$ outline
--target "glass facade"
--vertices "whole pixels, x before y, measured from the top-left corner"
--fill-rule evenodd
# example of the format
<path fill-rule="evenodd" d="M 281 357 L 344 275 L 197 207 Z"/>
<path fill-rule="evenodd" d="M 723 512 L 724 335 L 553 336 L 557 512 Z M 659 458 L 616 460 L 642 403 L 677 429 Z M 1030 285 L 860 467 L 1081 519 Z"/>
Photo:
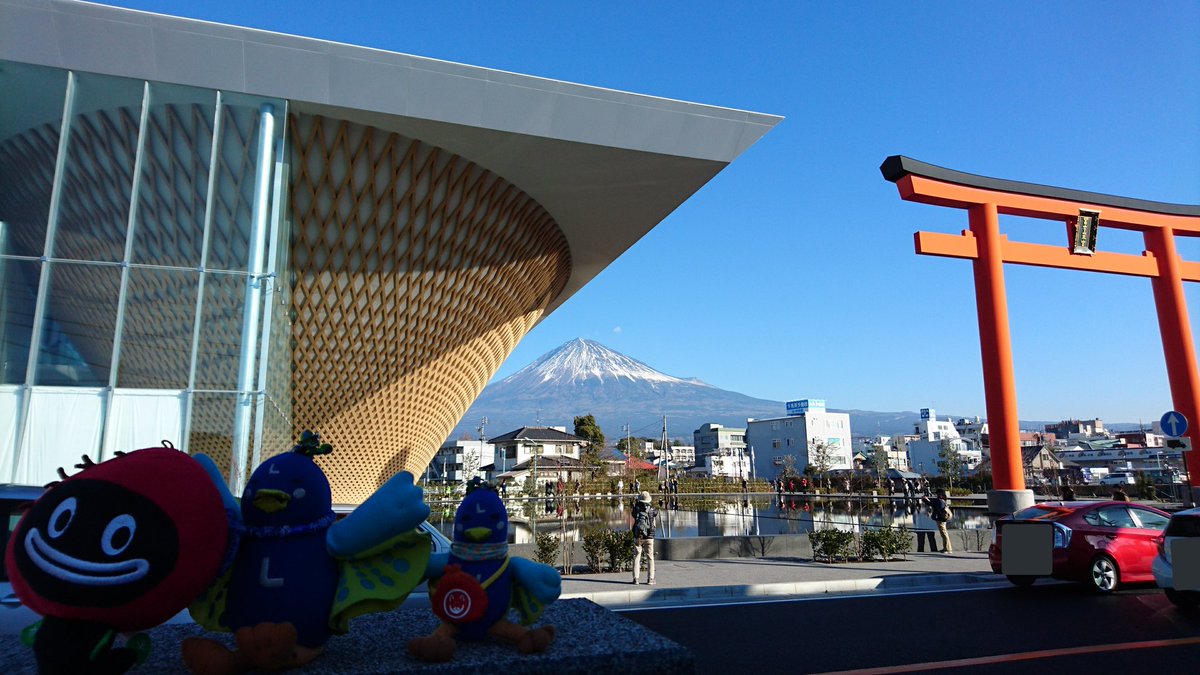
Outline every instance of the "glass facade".
<path fill-rule="evenodd" d="M 236 486 L 265 443 L 290 443 L 288 369 L 268 367 L 269 357 L 289 363 L 287 279 L 281 272 L 287 239 L 285 101 L 0 61 L 0 208 L 0 482 L 40 484 L 54 479 L 57 467 L 72 467 L 83 453 L 100 462 L 118 451 L 158 445 L 165 440 L 186 451 L 211 454 Z"/>

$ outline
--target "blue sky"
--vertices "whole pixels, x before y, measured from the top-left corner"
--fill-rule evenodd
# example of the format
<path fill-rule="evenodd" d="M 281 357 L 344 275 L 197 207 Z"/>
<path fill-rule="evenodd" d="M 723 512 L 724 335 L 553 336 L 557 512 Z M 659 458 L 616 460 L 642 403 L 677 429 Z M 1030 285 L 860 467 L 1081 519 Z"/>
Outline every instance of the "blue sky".
<path fill-rule="evenodd" d="M 801 2 L 359 2 L 122 0 L 110 4 L 344 42 L 602 87 L 780 115 L 788 118 L 523 339 L 497 375 L 502 378 L 574 336 L 590 337 L 664 372 L 766 399 L 825 398 L 830 407 L 893 411 L 930 407 L 954 415 L 986 415 L 970 262 L 915 255 L 911 235 L 918 229 L 956 233 L 967 226 L 964 212 L 903 202 L 877 168 L 892 153 L 977 174 L 1169 202 L 1200 204 L 1200 2 L 829 3 Z M 1100 417 L 1108 422 L 1151 422 L 1172 406 L 1149 280 L 1011 266 L 1005 270 L 1021 419 Z M 1064 245 L 1064 228 L 1054 223 L 1003 219 L 1001 228 L 1014 239 Z M 1101 229 L 1100 249 L 1140 253 L 1140 237 Z M 1193 333 L 1200 331 L 1200 288 L 1188 288 Z M 1180 240 L 1183 257 L 1200 261 L 1200 241 Z"/>

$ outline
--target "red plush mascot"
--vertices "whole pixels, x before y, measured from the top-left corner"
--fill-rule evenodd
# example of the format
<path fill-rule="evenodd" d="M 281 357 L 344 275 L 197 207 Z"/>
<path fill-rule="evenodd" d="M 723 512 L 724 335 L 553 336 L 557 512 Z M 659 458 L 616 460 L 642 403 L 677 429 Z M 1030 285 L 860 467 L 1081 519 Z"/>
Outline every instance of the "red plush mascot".
<path fill-rule="evenodd" d="M 8 543 L 4 561 L 15 592 L 24 604 L 44 617 L 23 635 L 31 640 L 41 673 L 121 673 L 144 658 L 150 643 L 144 635 L 133 636 L 122 646 L 116 646 L 117 633 L 145 630 L 172 618 L 198 596 L 216 576 L 226 550 L 228 527 L 220 495 L 201 465 L 185 453 L 169 447 L 141 449 L 95 465 L 85 458 L 82 471 L 53 485 L 23 516 Z"/>

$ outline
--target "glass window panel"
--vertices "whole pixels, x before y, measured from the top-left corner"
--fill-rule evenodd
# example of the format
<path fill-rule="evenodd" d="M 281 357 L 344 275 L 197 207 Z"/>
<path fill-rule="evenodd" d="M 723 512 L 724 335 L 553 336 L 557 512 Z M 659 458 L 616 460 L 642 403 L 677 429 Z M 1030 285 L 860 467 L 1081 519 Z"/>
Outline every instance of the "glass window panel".
<path fill-rule="evenodd" d="M 4 284 L 0 289 L 0 384 L 21 384 L 25 382 L 41 263 L 37 261 L 5 258 L 0 258 L 0 280 Z"/>
<path fill-rule="evenodd" d="M 138 81 L 80 73 L 77 79 L 56 237 L 53 250 L 53 257 L 103 261 L 117 261 L 123 259 L 144 83 Z"/>
<path fill-rule="evenodd" d="M 132 262 L 161 265 L 196 267 L 200 266 L 215 104 L 215 92 L 174 86 L 152 84 L 142 162 Z"/>
<path fill-rule="evenodd" d="M 16 436 L 19 423 L 19 417 L 23 409 L 22 403 L 26 390 L 23 386 L 0 386 L 0 483 L 11 482 L 13 473 L 16 445 Z M 5 517 L 4 513 L 0 512 L 0 518 Z M 0 581 L 5 577 L 0 576 Z"/>
<path fill-rule="evenodd" d="M 192 455 L 203 453 L 212 458 L 228 482 L 231 461 L 232 435 L 237 398 L 236 394 L 222 394 L 194 393 L 193 398 L 187 450 Z"/>
<path fill-rule="evenodd" d="M 67 78 L 67 71 L 7 62 L 0 62 L 0 124 L 0 222 L 7 233 L 0 239 L 0 254 L 40 256 L 44 250 L 46 228 Z"/>
<path fill-rule="evenodd" d="M 37 365 L 36 384 L 64 386 L 107 386 L 108 382 L 120 284 L 120 268 L 114 265 L 91 265 L 59 262 L 51 264 L 45 325 L 41 328 L 41 341 Z"/>
<path fill-rule="evenodd" d="M 238 105 L 235 98 L 235 104 L 222 106 L 222 126 L 216 166 L 211 235 L 207 266 L 214 269 L 243 270 L 248 269 L 248 253 L 252 214 L 258 137 L 259 113 L 257 104 Z"/>
<path fill-rule="evenodd" d="M 100 448 L 105 392 L 100 388 L 35 388 L 30 398 L 30 410 L 22 441 L 22 448 L 15 469 L 14 483 L 30 485 L 41 485 L 60 478 L 56 475 L 58 467 L 65 467 L 69 476 L 78 472 L 72 468 L 84 454 L 95 459 Z"/>
<path fill-rule="evenodd" d="M 240 350 L 246 275 L 225 273 L 207 273 L 205 282 L 200 341 L 198 346 L 196 376 L 194 388 L 199 389 L 232 390 L 237 388 L 237 375 Z"/>
<path fill-rule="evenodd" d="M 117 384 L 125 388 L 182 389 L 187 387 L 191 361 L 191 350 L 200 272 L 190 270 L 171 270 L 130 267 Z"/>
<path fill-rule="evenodd" d="M 166 440 L 176 447 L 182 447 L 182 428 L 184 393 L 176 390 L 140 390 L 118 389 L 113 393 L 108 414 L 102 459 L 111 459 L 116 451 L 127 452 L 141 448 L 158 447 Z"/>

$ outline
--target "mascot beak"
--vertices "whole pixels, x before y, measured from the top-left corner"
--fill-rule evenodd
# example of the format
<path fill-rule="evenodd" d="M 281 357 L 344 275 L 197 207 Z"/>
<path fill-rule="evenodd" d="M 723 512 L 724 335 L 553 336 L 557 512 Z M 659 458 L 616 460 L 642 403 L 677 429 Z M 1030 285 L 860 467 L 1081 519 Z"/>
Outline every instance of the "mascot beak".
<path fill-rule="evenodd" d="M 274 513 L 286 509 L 291 499 L 291 495 L 283 491 L 271 489 L 260 489 L 255 494 L 253 501 L 254 506 L 266 513 Z"/>
<path fill-rule="evenodd" d="M 473 542 L 478 542 L 486 540 L 491 534 L 491 529 L 487 527 L 475 527 L 465 530 L 464 534 Z"/>

